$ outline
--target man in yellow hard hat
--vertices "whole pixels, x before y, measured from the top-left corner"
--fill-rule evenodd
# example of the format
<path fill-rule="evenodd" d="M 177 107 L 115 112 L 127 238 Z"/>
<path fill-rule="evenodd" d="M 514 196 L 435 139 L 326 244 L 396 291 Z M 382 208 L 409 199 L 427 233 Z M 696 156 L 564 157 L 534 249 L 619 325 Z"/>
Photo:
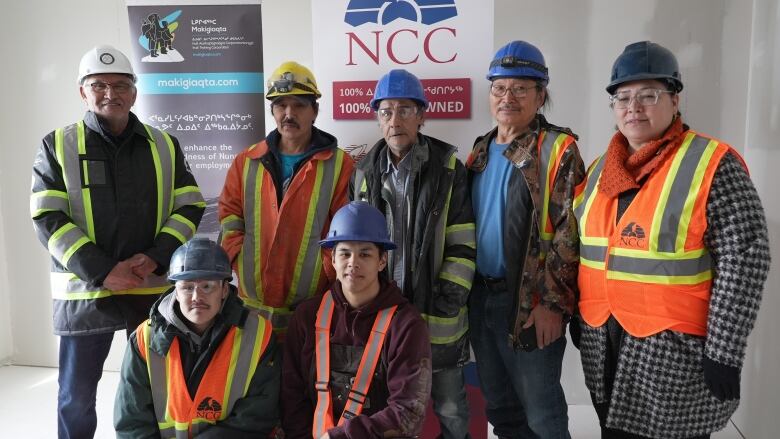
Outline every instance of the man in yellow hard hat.
<path fill-rule="evenodd" d="M 246 306 L 256 310 L 269 319 L 282 340 L 292 309 L 300 302 L 324 291 L 335 279 L 330 253 L 320 248 L 318 241 L 326 236 L 332 218 L 336 211 L 347 202 L 348 183 L 353 169 L 353 162 L 349 155 L 340 149 L 334 136 L 313 126 L 319 111 L 317 99 L 321 97 L 315 78 L 309 69 L 295 62 L 289 61 L 281 64 L 269 77 L 267 96 L 277 126 L 265 139 L 237 155 L 228 172 L 219 203 L 219 215 L 222 232 L 222 244 L 229 256 L 238 279 L 239 295 Z"/>

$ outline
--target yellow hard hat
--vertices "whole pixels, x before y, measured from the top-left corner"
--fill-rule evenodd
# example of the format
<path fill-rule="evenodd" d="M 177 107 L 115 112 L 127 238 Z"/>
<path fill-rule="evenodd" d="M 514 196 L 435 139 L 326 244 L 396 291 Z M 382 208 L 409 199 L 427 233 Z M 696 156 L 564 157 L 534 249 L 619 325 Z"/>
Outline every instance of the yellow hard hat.
<path fill-rule="evenodd" d="M 291 95 L 313 95 L 317 98 L 321 98 L 321 94 L 317 87 L 316 79 L 309 69 L 294 61 L 288 61 L 281 64 L 268 78 L 267 85 L 268 90 L 266 96 L 267 99 L 273 99 L 277 97 Z"/>

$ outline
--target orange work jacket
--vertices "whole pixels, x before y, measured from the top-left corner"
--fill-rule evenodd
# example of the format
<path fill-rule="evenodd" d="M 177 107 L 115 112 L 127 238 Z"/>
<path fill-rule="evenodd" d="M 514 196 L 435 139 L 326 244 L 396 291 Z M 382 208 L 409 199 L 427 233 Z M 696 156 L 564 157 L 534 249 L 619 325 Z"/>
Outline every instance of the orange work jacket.
<path fill-rule="evenodd" d="M 586 187 L 574 202 L 580 233 L 580 264 L 578 282 L 580 293 L 579 309 L 583 319 L 592 327 L 602 326 L 612 314 L 627 332 L 636 337 L 646 337 L 668 329 L 704 337 L 706 333 L 713 265 L 703 239 L 707 228 L 706 205 L 714 174 L 722 157 L 728 152 L 738 155 L 730 146 L 688 130 L 676 145 L 668 146 L 677 149 L 647 178 L 630 205 L 616 224 L 618 197 L 608 197 L 597 189 L 606 156 L 599 157 L 590 167 Z"/>
<path fill-rule="evenodd" d="M 277 203 L 277 189 L 271 174 L 264 165 L 264 156 L 271 153 L 265 140 L 241 152 L 234 161 L 228 173 L 220 200 L 221 242 L 231 259 L 238 278 L 239 296 L 245 304 L 270 320 L 275 331 L 285 332 L 292 314 L 291 307 L 314 295 L 322 293 L 336 279 L 329 251 L 320 248 L 319 241 L 326 236 L 332 215 L 347 202 L 349 180 L 354 166 L 351 157 L 338 147 L 327 148 L 315 153 L 301 164 L 288 186 L 281 203 Z"/>

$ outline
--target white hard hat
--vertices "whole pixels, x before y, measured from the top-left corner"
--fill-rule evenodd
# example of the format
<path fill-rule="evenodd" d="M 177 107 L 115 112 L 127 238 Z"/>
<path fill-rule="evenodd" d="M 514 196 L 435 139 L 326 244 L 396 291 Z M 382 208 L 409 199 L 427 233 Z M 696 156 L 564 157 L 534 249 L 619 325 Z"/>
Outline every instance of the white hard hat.
<path fill-rule="evenodd" d="M 123 74 L 131 76 L 134 83 L 137 79 L 129 60 L 122 52 L 111 46 L 107 45 L 101 45 L 93 48 L 83 55 L 79 64 L 78 83 L 81 84 L 88 75 L 110 73 Z"/>

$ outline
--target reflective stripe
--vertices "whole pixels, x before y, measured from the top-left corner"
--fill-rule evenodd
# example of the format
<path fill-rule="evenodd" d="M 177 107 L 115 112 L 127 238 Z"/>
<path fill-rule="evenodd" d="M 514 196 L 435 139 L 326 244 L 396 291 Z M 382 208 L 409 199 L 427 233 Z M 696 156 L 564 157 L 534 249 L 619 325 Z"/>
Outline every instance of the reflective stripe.
<path fill-rule="evenodd" d="M 97 288 L 78 278 L 75 274 L 67 272 L 52 272 L 50 275 L 52 298 L 59 300 L 74 300 L 97 299 L 110 296 L 123 295 L 147 295 L 160 294 L 166 291 L 170 286 L 165 276 L 149 275 L 141 286 L 133 289 L 112 291 L 107 289 Z"/>
<path fill-rule="evenodd" d="M 274 331 L 278 332 L 282 332 L 289 326 L 289 322 L 292 317 L 293 312 L 288 308 L 275 308 L 264 305 L 258 301 L 249 301 L 248 299 L 242 298 L 243 303 L 250 311 L 255 312 L 267 320 L 271 322 Z"/>
<path fill-rule="evenodd" d="M 232 231 L 244 231 L 245 223 L 243 219 L 235 215 L 229 215 L 222 220 L 221 224 L 223 235 Z"/>
<path fill-rule="evenodd" d="M 604 166 L 606 154 L 597 159 L 594 166 L 592 166 L 587 177 L 587 181 L 585 189 L 581 195 L 581 201 L 578 205 L 574 206 L 574 212 L 580 223 L 580 233 L 585 229 L 585 222 L 587 219 L 587 215 L 585 215 L 589 209 L 596 191 L 598 181 Z"/>
<path fill-rule="evenodd" d="M 433 273 L 441 273 L 441 268 L 443 263 L 445 244 L 446 246 L 446 230 L 452 192 L 452 184 L 447 189 L 447 193 L 444 204 L 441 210 L 438 214 L 439 217 L 434 230 L 433 244 L 433 255 L 435 255 L 433 266 Z M 457 158 L 452 150 L 444 168 L 450 171 L 455 170 Z M 434 215 L 437 213 L 434 210 Z"/>
<path fill-rule="evenodd" d="M 172 194 L 174 170 L 174 150 L 173 143 L 168 134 L 160 131 L 144 124 L 145 129 L 151 139 L 148 140 L 155 167 L 157 187 L 157 204 L 156 231 L 159 232 L 162 228 L 163 220 L 169 216 L 173 208 L 173 198 Z"/>
<path fill-rule="evenodd" d="M 329 291 L 323 295 L 315 322 L 315 354 L 317 402 L 314 412 L 312 432 L 315 439 L 324 435 L 328 429 L 334 426 L 329 384 L 330 378 L 330 330 L 334 304 L 331 292 Z M 376 368 L 387 331 L 397 308 L 396 305 L 380 310 L 377 314 L 369 337 L 365 347 L 344 408 L 337 425 L 342 426 L 345 420 L 360 415 Z"/>
<path fill-rule="evenodd" d="M 602 262 L 606 261 L 607 247 L 606 245 L 602 246 L 598 245 L 587 245 L 580 242 L 580 258 L 589 260 L 594 261 Z"/>
<path fill-rule="evenodd" d="M 427 323 L 432 344 L 447 344 L 452 343 L 460 339 L 468 330 L 468 316 L 467 307 L 463 306 L 459 311 L 458 315 L 451 317 L 439 317 L 426 314 L 422 314 L 422 317 Z"/>
<path fill-rule="evenodd" d="M 315 181 L 310 198 L 305 225 L 299 249 L 294 273 L 286 301 L 287 306 L 292 306 L 316 294 L 322 268 L 322 250 L 319 244 L 320 234 L 327 220 L 331 204 L 340 175 L 345 154 L 343 150 L 337 148 L 332 158 L 317 163 Z"/>
<path fill-rule="evenodd" d="M 244 163 L 242 180 L 243 184 L 245 218 L 249 218 L 254 227 L 245 231 L 242 248 L 239 254 L 237 263 L 238 277 L 242 290 L 246 296 L 246 301 L 250 303 L 262 303 L 264 298 L 262 278 L 262 258 L 260 246 L 262 225 L 262 208 L 261 197 L 264 181 L 262 177 L 263 166 L 260 161 L 247 158 Z"/>
<path fill-rule="evenodd" d="M 94 226 L 91 216 L 91 200 L 88 187 L 83 188 L 81 180 L 82 172 L 80 163 L 81 157 L 86 154 L 85 145 L 84 121 L 76 123 L 55 131 L 55 149 L 57 158 L 61 168 L 67 191 L 70 208 L 69 215 L 75 224 L 95 243 Z"/>
<path fill-rule="evenodd" d="M 475 271 L 475 265 L 474 261 L 465 258 L 447 257 L 443 262 L 439 277 L 457 284 L 469 290 L 471 289 Z"/>
<path fill-rule="evenodd" d="M 58 211 L 68 214 L 69 212 L 68 196 L 66 192 L 54 190 L 45 190 L 38 192 L 32 193 L 30 197 L 30 212 L 31 218 L 35 219 L 45 212 Z"/>
<path fill-rule="evenodd" d="M 446 228 L 445 231 L 445 242 L 447 246 L 454 245 L 464 245 L 472 248 L 476 248 L 476 238 L 475 229 L 476 231 L 475 223 L 471 222 L 472 223 L 455 224 Z"/>
<path fill-rule="evenodd" d="M 185 217 L 179 214 L 174 214 L 169 217 L 164 226 L 160 231 L 162 233 L 167 233 L 175 237 L 183 244 L 194 236 L 197 226 Z"/>
<path fill-rule="evenodd" d="M 329 290 L 324 294 L 319 307 L 315 322 L 315 362 L 316 374 L 315 389 L 317 393 L 317 399 L 313 419 L 313 437 L 319 438 L 334 426 L 332 410 L 330 403 L 331 393 L 329 388 L 330 372 L 330 336 L 329 332 L 334 306 L 334 301 Z"/>
<path fill-rule="evenodd" d="M 73 253 L 90 241 L 76 225 L 72 223 L 66 223 L 52 234 L 48 241 L 48 249 L 51 255 L 57 259 L 66 268 L 69 260 Z"/>
<path fill-rule="evenodd" d="M 206 205 L 200 190 L 198 186 L 187 186 L 174 189 L 173 211 L 185 206 L 191 205 L 199 207 L 205 207 Z"/>
<path fill-rule="evenodd" d="M 343 425 L 345 420 L 360 415 L 379 359 L 387 330 L 394 315 L 397 305 L 380 310 L 377 314 L 367 343 L 364 348 L 362 357 L 352 386 L 350 389 L 344 410 L 338 423 L 339 427 Z"/>
<path fill-rule="evenodd" d="M 172 389 L 171 374 L 175 371 L 182 374 L 181 366 L 174 368 L 173 362 L 180 362 L 178 337 L 175 339 L 165 357 L 149 348 L 149 341 L 151 326 L 147 323 L 139 328 L 144 340 L 143 349 L 149 375 L 155 413 L 162 437 L 188 438 L 191 432 L 194 437 L 216 421 L 225 419 L 232 411 L 237 401 L 245 396 L 262 354 L 267 347 L 271 337 L 270 325 L 266 320 L 261 321 L 256 314 L 250 313 L 247 317 L 244 328 L 232 327 L 232 349 L 228 352 L 222 352 L 220 356 L 214 356 L 206 370 L 220 375 L 204 374 L 200 383 L 210 384 L 205 380 L 220 380 L 224 378 L 225 383 L 222 408 L 218 419 L 206 419 L 197 417 L 197 406 L 201 401 L 200 385 L 193 400 L 187 389 Z M 186 407 L 171 407 L 177 399 L 168 397 L 174 392 L 186 392 Z M 186 413 L 189 419 L 174 419 L 172 413 Z M 186 382 L 182 376 L 178 382 Z M 211 364 L 218 364 L 212 369 Z"/>
<path fill-rule="evenodd" d="M 650 259 L 644 259 L 614 255 L 610 255 L 609 263 L 610 271 L 618 271 L 637 274 L 654 275 L 685 276 L 696 275 L 705 271 L 709 271 L 711 264 L 711 259 L 708 252 L 704 252 L 701 256 L 689 259 L 681 259 L 677 258 L 668 260 Z"/>
<path fill-rule="evenodd" d="M 540 243 L 540 249 L 539 258 L 544 259 L 549 251 L 554 234 L 553 230 L 546 230 L 549 222 L 549 211 L 550 189 L 554 183 L 557 172 L 556 164 L 559 160 L 564 148 L 564 144 L 569 137 L 568 134 L 563 133 L 553 136 L 551 131 L 546 131 L 540 147 L 540 166 L 539 173 L 541 180 L 540 185 L 540 199 L 542 202 L 542 212 L 539 219 Z"/>
<path fill-rule="evenodd" d="M 661 197 L 656 208 L 656 219 L 660 213 L 660 220 L 654 220 L 649 243 L 657 245 L 657 251 L 662 252 L 677 252 L 683 248 L 687 234 L 687 229 L 691 219 L 691 212 L 696 201 L 704 173 L 718 142 L 690 133 L 680 147 L 680 151 L 676 156 L 670 171 L 674 176 L 673 180 L 667 178 Z M 651 251 L 656 249 L 651 247 Z"/>
<path fill-rule="evenodd" d="M 365 173 L 362 169 L 356 168 L 354 172 L 355 172 L 353 191 L 353 200 L 358 201 L 368 201 L 367 186 L 367 182 L 365 178 Z"/>

